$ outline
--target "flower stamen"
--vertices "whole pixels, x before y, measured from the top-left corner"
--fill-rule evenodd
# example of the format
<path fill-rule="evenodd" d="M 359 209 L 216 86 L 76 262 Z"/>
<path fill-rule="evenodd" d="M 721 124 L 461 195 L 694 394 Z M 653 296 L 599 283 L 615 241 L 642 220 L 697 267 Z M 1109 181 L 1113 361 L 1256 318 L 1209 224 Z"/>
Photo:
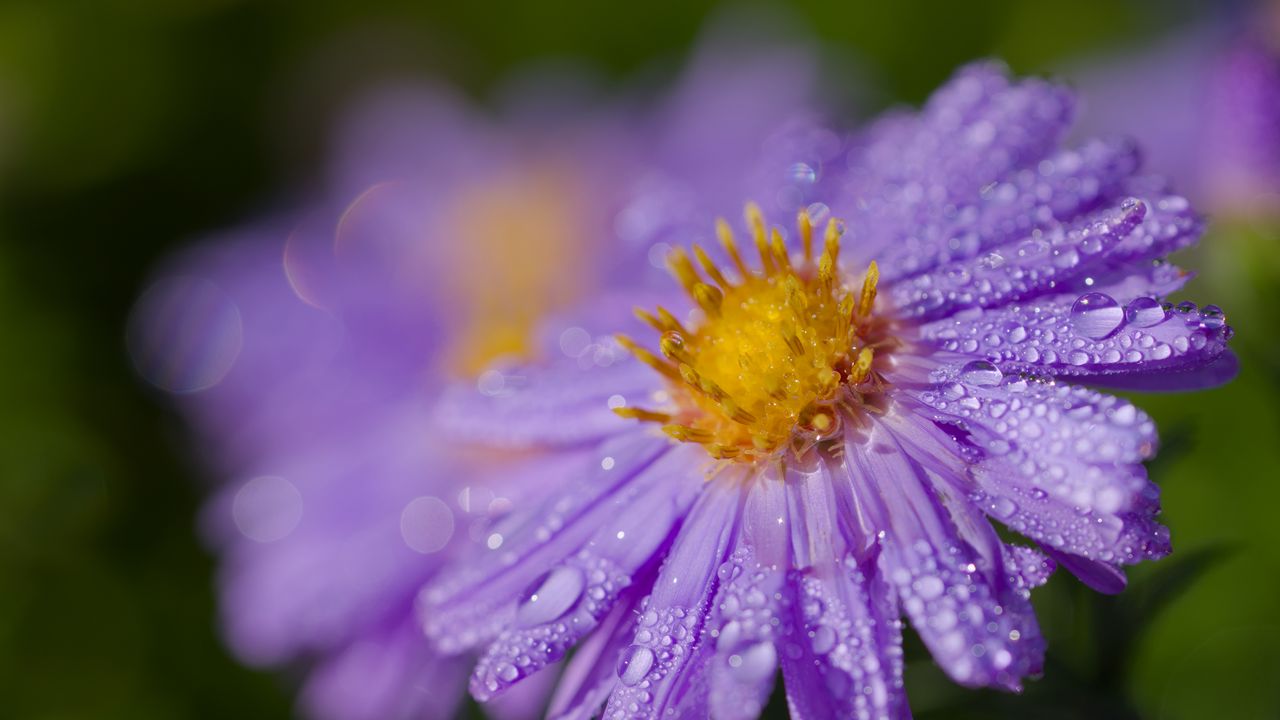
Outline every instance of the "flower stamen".
<path fill-rule="evenodd" d="M 759 206 L 747 204 L 744 216 L 760 258 L 760 270 L 751 270 L 743 260 L 728 222 L 718 219 L 715 231 L 737 274 L 733 279 L 698 245 L 691 254 L 675 249 L 667 260 L 672 274 L 703 314 L 689 329 L 662 306 L 654 314 L 637 308 L 636 316 L 659 333 L 659 356 L 623 335 L 618 342 L 668 379 L 670 407 L 659 411 L 617 408 L 619 416 L 662 424 L 663 431 L 677 441 L 702 444 L 713 457 L 753 462 L 813 447 L 820 438 L 836 431 L 843 417 L 869 405 L 863 395 L 883 389 L 874 364 L 895 345 L 886 320 L 872 316 L 880 272 L 872 261 L 858 294 L 845 287 L 839 268 L 841 224 L 833 219 L 824 229 L 822 254 L 814 261 L 812 217 L 802 210 L 797 217 L 797 230 L 804 250 L 798 259 L 790 255 L 780 228 L 769 228 Z"/>

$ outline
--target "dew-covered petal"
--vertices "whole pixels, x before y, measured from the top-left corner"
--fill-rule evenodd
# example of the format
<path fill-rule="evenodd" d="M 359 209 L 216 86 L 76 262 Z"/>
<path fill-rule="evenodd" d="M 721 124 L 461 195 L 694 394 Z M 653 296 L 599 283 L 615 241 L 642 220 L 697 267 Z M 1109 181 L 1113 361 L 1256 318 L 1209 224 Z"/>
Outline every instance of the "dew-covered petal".
<path fill-rule="evenodd" d="M 617 667 L 618 683 L 611 695 L 602 718 L 613 720 L 668 717 L 701 718 L 708 716 L 707 677 L 703 670 L 712 651 L 704 635 L 708 613 L 718 580 L 717 571 L 728 555 L 739 523 L 740 493 L 735 480 L 720 477 L 712 481 L 688 515 L 649 596 L 640 609 L 632 644 L 624 651 Z"/>
<path fill-rule="evenodd" d="M 1007 370 L 1040 368 L 1055 375 L 1066 376 L 1131 375 L 1181 373 L 1209 365 L 1225 351 L 1232 332 L 1221 309 L 1214 306 L 1198 307 L 1188 302 L 1172 306 L 1146 295 L 1114 297 L 1106 292 L 1094 291 L 1020 303 L 963 314 L 926 324 L 920 328 L 921 336 L 944 350 L 979 355 Z"/>
<path fill-rule="evenodd" d="M 941 216 L 936 222 L 910 222 L 902 230 L 902 241 L 886 244 L 875 253 L 884 280 L 893 281 L 930 270 L 940 265 L 974 257 L 991 249 L 1053 229 L 1081 214 L 1094 211 L 1121 191 L 1127 178 L 1138 166 L 1138 152 L 1131 142 L 1119 140 L 1092 140 L 1075 149 L 1061 150 L 1036 164 L 1022 167 L 982 187 L 975 198 L 962 202 L 954 199 L 940 210 Z"/>
<path fill-rule="evenodd" d="M 939 503 L 946 509 L 958 535 L 972 550 L 979 559 L 977 566 L 990 569 L 986 574 L 991 584 L 1011 587 L 1023 593 L 1046 582 L 1056 567 L 1053 560 L 1031 547 L 1005 544 L 996 533 L 979 504 L 973 502 L 972 489 L 965 461 L 957 451 L 953 438 L 936 425 L 916 416 L 893 414 L 885 417 L 885 422 L 894 429 L 894 437 L 903 450 L 929 479 Z"/>
<path fill-rule="evenodd" d="M 1074 110 L 1074 102 L 1066 89 L 1038 79 L 1010 81 L 1006 68 L 996 63 L 976 63 L 963 68 L 933 94 L 919 115 L 891 115 L 870 127 L 852 154 L 850 188 L 874 192 L 916 184 L 926 199 L 933 200 L 932 194 L 959 188 L 977 189 L 995 180 L 1011 168 L 1043 158 L 1053 150 L 1067 128 Z"/>
<path fill-rule="evenodd" d="M 1125 188 L 1128 194 L 1142 199 L 1147 211 L 1141 224 L 1122 241 L 1108 256 L 1112 262 L 1133 262 L 1167 256 L 1176 251 L 1193 245 L 1203 232 L 1203 219 L 1192 209 L 1187 198 L 1169 192 L 1162 178 L 1140 176 L 1131 179 Z"/>
<path fill-rule="evenodd" d="M 1127 401 L 1049 379 L 1004 374 L 986 361 L 976 361 L 937 372 L 938 385 L 914 396 L 937 413 L 935 420 L 957 427 L 975 458 L 970 474 L 975 484 L 971 496 L 991 517 L 1046 546 L 1108 562 L 1129 563 L 1161 557 L 1168 552 L 1168 532 L 1153 520 L 1158 508 L 1158 490 L 1147 479 L 1141 463 L 1155 452 L 1155 427 L 1148 417 Z"/>
<path fill-rule="evenodd" d="M 436 405 L 436 421 L 445 435 L 466 442 L 479 442 L 493 446 L 557 448 L 584 444 L 632 427 L 635 423 L 618 417 L 612 409 L 629 406 L 651 406 L 653 393 L 662 389 L 660 380 L 652 369 L 638 361 L 615 340 L 615 331 L 639 332 L 646 329 L 633 313 L 635 305 L 654 306 L 659 300 L 641 292 L 625 296 L 605 295 L 591 305 L 548 318 L 537 330 L 538 363 L 530 364 L 508 360 L 495 362 L 471 383 L 456 383 L 445 390 Z"/>
<path fill-rule="evenodd" d="M 559 661 L 580 638 L 594 629 L 630 582 L 630 575 L 625 569 L 605 559 L 581 552 L 533 581 L 519 601 L 512 627 L 504 631 L 484 651 L 473 672 L 470 684 L 471 694 L 479 701 L 490 700 L 552 663 Z"/>
<path fill-rule="evenodd" d="M 786 634 L 779 646 L 791 715 L 801 719 L 837 717 L 868 719 L 910 717 L 902 682 L 901 623 L 894 590 L 885 581 L 877 565 L 879 545 L 867 546 L 865 531 L 840 510 L 852 502 L 852 488 L 840 474 L 823 465 L 810 474 L 798 474 L 786 484 L 793 525 L 790 541 L 794 562 L 786 592 L 790 614 L 783 626 Z"/>
<path fill-rule="evenodd" d="M 1046 553 L 1093 590 L 1105 594 L 1118 594 L 1126 587 L 1127 579 L 1122 569 L 1114 564 L 1093 560 L 1073 554 L 1059 551 L 1052 548 L 1046 548 Z"/>
<path fill-rule="evenodd" d="M 1155 424 L 1148 415 L 1126 400 L 1038 374 L 1006 372 L 987 360 L 973 360 L 940 368 L 933 373 L 934 384 L 922 390 L 911 389 L 903 391 L 935 411 L 934 415 L 945 422 L 961 422 L 967 430 L 984 429 L 991 435 L 974 439 L 981 450 L 989 456 L 1001 456 L 1014 446 L 1042 458 L 1099 464 L 1116 463 L 1139 463 L 1155 455 L 1157 440 Z M 1047 479 L 1059 479 L 1063 472 L 1046 467 Z M 1074 499 L 1083 502 L 1091 499 L 1077 495 Z M 1073 495 L 1082 489 L 1072 487 Z"/>
<path fill-rule="evenodd" d="M 1051 551 L 1047 555 L 1033 548 L 1019 545 L 1008 545 L 1004 554 L 1005 568 L 1008 573 L 1015 578 L 1014 582 L 1028 589 L 1038 587 L 1046 583 L 1058 565 L 1053 558 L 1057 556 Z"/>
<path fill-rule="evenodd" d="M 486 529 L 485 548 L 450 566 L 450 570 L 423 589 L 418 603 L 426 632 L 443 652 L 454 653 L 490 639 L 515 620 L 516 605 L 521 593 L 538 578 L 582 548 L 604 526 L 620 517 L 619 509 L 645 493 L 668 493 L 663 482 L 680 479 L 671 463 L 657 469 L 656 464 L 670 449 L 669 441 L 638 431 L 612 439 L 589 451 L 551 456 L 547 461 L 532 461 L 524 476 L 530 483 L 560 489 L 537 507 L 522 508 Z"/>
<path fill-rule="evenodd" d="M 619 681 L 616 669 L 623 654 L 632 644 L 637 607 L 652 584 L 653 576 L 639 580 L 625 592 L 623 600 L 615 604 L 596 629 L 576 649 L 556 687 L 546 716 L 551 720 L 589 720 L 598 716 L 600 710 Z"/>
<path fill-rule="evenodd" d="M 762 712 L 772 690 L 778 666 L 777 642 L 784 611 L 779 603 L 786 584 L 788 525 L 786 521 L 787 510 L 782 484 L 772 477 L 757 477 L 752 480 L 743 512 L 742 528 L 730 557 L 717 571 L 719 584 L 708 622 L 714 648 L 707 671 L 710 676 L 710 716 L 719 720 L 753 720 Z"/>
<path fill-rule="evenodd" d="M 300 701 L 308 716 L 322 720 L 445 720 L 454 716 L 466 670 L 465 659 L 441 657 L 430 650 L 407 611 L 402 621 L 392 624 L 389 629 L 368 634 L 326 658 L 308 677 Z"/>
<path fill-rule="evenodd" d="M 863 493 L 885 531 L 879 563 L 880 570 L 897 592 L 903 609 L 941 667 L 958 683 L 973 686 L 995 686 L 1017 691 L 1022 677 L 1039 672 L 1043 661 L 1043 644 L 1026 589 L 1010 584 L 998 542 L 981 551 L 964 538 L 936 489 L 942 480 L 912 460 L 905 447 L 897 442 L 892 426 L 907 433 L 913 420 L 896 407 L 872 429 L 865 443 L 850 443 L 843 468 L 852 483 L 868 488 Z"/>
<path fill-rule="evenodd" d="M 1233 379 L 1239 373 L 1239 358 L 1228 348 L 1210 362 L 1203 365 L 1193 365 L 1183 368 L 1171 368 L 1162 372 L 1121 374 L 1092 377 L 1088 379 L 1091 384 L 1116 390 L 1142 392 L 1182 392 L 1220 387 Z"/>
<path fill-rule="evenodd" d="M 578 445 L 627 429 L 629 423 L 613 413 L 613 408 L 644 403 L 658 386 L 652 370 L 631 358 L 613 338 L 599 338 L 591 358 L 580 365 L 577 359 L 541 366 L 508 365 L 496 364 L 481 374 L 474 383 L 453 385 L 444 392 L 437 405 L 437 420 L 443 431 L 452 437 L 464 441 L 482 441 L 492 445 L 558 447 Z M 565 341 L 573 348 L 579 341 L 591 343 L 585 334 Z"/>
<path fill-rule="evenodd" d="M 1057 285 L 1086 274 L 1095 257 L 1099 261 L 1140 225 L 1147 212 L 1147 204 L 1135 198 L 1128 198 L 1118 205 L 1058 227 L 1052 232 L 1037 233 L 1014 243 L 997 248 L 977 258 L 952 262 L 893 285 L 888 291 L 893 303 L 903 315 L 925 321 L 943 317 L 967 308 L 997 306 L 1026 297 L 1052 292 Z"/>
<path fill-rule="evenodd" d="M 471 677 L 471 692 L 478 700 L 487 700 L 560 659 L 584 636 L 595 629 L 644 565 L 651 565 L 658 550 L 668 544 L 672 530 L 695 497 L 702 482 L 689 448 L 678 448 L 652 467 L 645 484 L 631 493 L 621 493 L 611 502 L 612 514 L 602 517 L 596 533 L 576 554 L 532 581 L 520 595 L 511 625 L 484 651 Z"/>

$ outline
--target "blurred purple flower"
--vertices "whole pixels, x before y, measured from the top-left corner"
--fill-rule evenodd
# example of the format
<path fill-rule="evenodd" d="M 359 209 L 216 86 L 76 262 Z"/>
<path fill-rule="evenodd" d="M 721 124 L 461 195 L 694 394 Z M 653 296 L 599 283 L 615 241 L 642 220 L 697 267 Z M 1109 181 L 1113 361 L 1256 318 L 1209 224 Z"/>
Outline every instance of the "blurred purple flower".
<path fill-rule="evenodd" d="M 812 74 L 805 54 L 779 46 L 742 48 L 720 38 L 705 47 L 668 101 L 643 114 L 623 103 L 594 107 L 541 93 L 537 107 L 519 106 L 501 123 L 440 89 L 394 88 L 376 96 L 343 124 L 326 197 L 308 212 L 272 219 L 210 240 L 171 262 L 136 305 L 127 336 L 140 375 L 173 394 L 199 435 L 198 449 L 223 485 L 205 510 L 204 532 L 221 558 L 222 612 L 228 642 L 253 665 L 313 662 L 301 700 L 308 716 L 341 719 L 450 717 L 460 697 L 465 665 L 431 651 L 411 614 L 414 594 L 452 552 L 489 542 L 485 519 L 541 499 L 542 490 L 505 473 L 512 460 L 449 445 L 432 432 L 429 404 L 447 378 L 466 378 L 483 392 L 500 393 L 513 380 L 479 370 L 495 358 L 537 358 L 533 321 L 582 297 L 597 282 L 636 287 L 658 271 L 647 259 L 654 237 L 754 191 L 762 142 L 809 101 Z M 553 354 L 589 364 L 608 361 L 608 352 L 593 335 L 558 336 Z M 503 712 L 528 717 L 543 704 L 536 696 L 514 700 Z"/>
<path fill-rule="evenodd" d="M 1148 167 L 1173 179 L 1195 200 L 1213 213 L 1274 214 L 1280 206 L 1280 11 L 1273 5 L 1239 17 L 1219 17 L 1145 48 L 1128 48 L 1124 53 L 1091 58 L 1066 71 L 1091 103 L 1083 115 L 1082 129 L 1088 132 L 1121 132 L 1142 138 Z"/>
<path fill-rule="evenodd" d="M 437 409 L 442 429 L 467 442 L 547 450 L 537 465 L 505 471 L 544 502 L 514 505 L 487 530 L 489 540 L 425 585 L 418 601 L 426 633 L 443 653 L 482 652 L 470 688 L 481 701 L 500 696 L 575 649 L 553 698 L 550 717 L 660 718 L 753 718 L 763 709 L 780 666 L 794 718 L 907 717 L 899 618 L 904 613 L 943 669 L 959 684 L 1016 690 L 1042 667 L 1044 647 L 1028 596 L 1060 564 L 1100 592 L 1119 592 L 1126 582 L 1121 566 L 1168 554 L 1169 532 L 1156 522 L 1158 493 L 1141 464 L 1156 452 L 1152 420 L 1128 402 L 1070 383 L 1184 390 L 1224 382 L 1234 372 L 1224 315 L 1214 306 L 1161 304 L 1188 276 L 1161 258 L 1196 241 L 1202 226 L 1187 201 L 1137 173 L 1137 151 L 1128 143 L 1093 141 L 1062 149 L 1075 104 L 1069 91 L 1037 79 L 1011 83 L 1000 66 L 964 68 L 917 113 L 896 112 L 832 147 L 829 135 L 803 129 L 785 146 L 814 173 L 806 198 L 780 193 L 747 210 L 747 228 L 761 259 L 744 262 L 727 223 L 718 230 L 724 250 L 675 251 L 671 269 L 693 302 L 667 295 L 669 312 L 628 294 L 600 296 L 587 310 L 551 320 L 548 335 L 635 330 L 628 300 L 645 305 L 641 318 L 660 333 L 655 343 L 619 337 L 609 364 L 585 366 L 547 349 L 548 362 L 495 366 L 509 382 L 493 393 L 456 386 Z M 780 210 L 799 221 L 795 231 L 767 226 Z M 1005 542 L 991 520 L 1021 534 L 1030 544 Z"/>

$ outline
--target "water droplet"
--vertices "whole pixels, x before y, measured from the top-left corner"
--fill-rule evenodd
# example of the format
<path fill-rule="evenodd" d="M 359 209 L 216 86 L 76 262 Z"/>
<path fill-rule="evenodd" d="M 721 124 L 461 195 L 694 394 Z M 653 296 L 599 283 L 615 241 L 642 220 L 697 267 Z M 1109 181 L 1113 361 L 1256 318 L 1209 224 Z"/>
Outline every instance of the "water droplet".
<path fill-rule="evenodd" d="M 837 638 L 835 631 L 830 626 L 824 625 L 820 625 L 814 632 L 812 640 L 812 648 L 814 652 L 821 655 L 825 655 L 834 648 Z"/>
<path fill-rule="evenodd" d="M 731 656 L 739 659 L 737 664 L 730 663 L 733 670 L 733 674 L 742 681 L 756 681 L 771 676 L 776 668 L 776 651 L 772 642 L 765 641 L 757 643 Z"/>
<path fill-rule="evenodd" d="M 788 169 L 788 178 L 794 182 L 804 184 L 811 184 L 816 181 L 817 173 L 813 167 L 806 163 L 802 162 L 798 162 L 791 165 Z"/>
<path fill-rule="evenodd" d="M 617 670 L 617 674 L 623 685 L 634 686 L 642 680 L 653 665 L 655 657 L 653 651 L 646 647 L 632 644 L 625 652 L 621 658 Z"/>
<path fill-rule="evenodd" d="M 936 576 L 928 575 L 918 579 L 913 583 L 913 587 L 920 596 L 926 600 L 936 598 L 942 595 L 945 589 L 945 586 L 942 580 Z"/>
<path fill-rule="evenodd" d="M 960 372 L 959 379 L 966 384 L 977 386 L 994 386 L 999 384 L 1003 377 L 1001 370 L 991 362 L 984 360 L 975 360 L 964 365 Z"/>
<path fill-rule="evenodd" d="M 811 223 L 816 227 L 821 227 L 825 225 L 830 215 L 830 207 L 824 203 L 816 202 L 807 206 L 806 211 L 810 217 Z"/>
<path fill-rule="evenodd" d="M 1206 305 L 1201 311 L 1201 315 L 1200 322 L 1201 326 L 1207 329 L 1217 329 L 1223 327 L 1226 322 L 1225 312 L 1219 307 L 1215 305 Z"/>
<path fill-rule="evenodd" d="M 560 617 L 576 604 L 581 597 L 585 586 L 585 579 L 581 571 L 575 567 L 561 566 L 554 569 L 531 585 L 516 612 L 516 624 L 522 627 L 533 627 L 550 622 Z"/>
<path fill-rule="evenodd" d="M 1059 249 L 1054 251 L 1053 263 L 1058 267 L 1064 269 L 1068 269 L 1077 265 L 1079 261 L 1078 253 L 1072 248 Z"/>
<path fill-rule="evenodd" d="M 1150 327 L 1160 323 L 1167 317 L 1165 311 L 1160 302 L 1152 298 L 1143 296 L 1134 299 L 1125 307 L 1125 315 L 1128 322 L 1137 327 Z"/>
<path fill-rule="evenodd" d="M 1096 338 L 1103 338 L 1119 327 L 1125 316 L 1118 302 L 1110 296 L 1100 292 L 1091 292 L 1080 296 L 1071 307 L 1071 320 L 1076 330 L 1087 337 Z"/>
<path fill-rule="evenodd" d="M 997 252 L 991 252 L 979 259 L 978 264 L 982 267 L 989 270 L 993 270 L 1004 265 L 1006 261 L 1004 257 Z"/>
<path fill-rule="evenodd" d="M 1002 519 L 1006 519 L 1012 516 L 1018 509 L 1016 503 L 1006 497 L 997 497 L 992 504 L 992 512 L 998 517 Z"/>

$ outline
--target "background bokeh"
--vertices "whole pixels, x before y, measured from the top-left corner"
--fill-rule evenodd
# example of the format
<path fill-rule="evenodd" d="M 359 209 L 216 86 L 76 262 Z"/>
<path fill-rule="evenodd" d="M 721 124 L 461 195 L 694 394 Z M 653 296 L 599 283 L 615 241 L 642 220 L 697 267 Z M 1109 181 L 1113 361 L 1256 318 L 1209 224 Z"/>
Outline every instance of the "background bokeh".
<path fill-rule="evenodd" d="M 194 517 L 206 481 L 165 398 L 137 378 L 125 350 L 123 323 L 157 260 L 194 238 L 282 206 L 315 183 L 333 118 L 348 100 L 379 77 L 433 78 L 458 85 L 482 103 L 492 101 L 515 74 L 550 65 L 578 67 L 600 87 L 656 87 L 675 74 L 707 21 L 730 10 L 708 2 L 607 3 L 561 0 L 515 5 L 428 2 L 274 3 L 239 0 L 7 0 L 0 4 L 0 718 L 82 718 L 289 717 L 292 678 L 248 670 L 232 660 L 217 639 L 211 561 L 196 539 Z M 1227 308 L 1244 370 L 1229 387 L 1193 395 L 1140 397 L 1162 427 L 1163 450 L 1149 468 L 1160 485 L 1177 552 L 1168 561 L 1133 570 L 1130 591 L 1117 598 L 1098 597 L 1062 575 L 1034 596 L 1051 650 L 1045 676 L 1020 699 L 956 688 L 909 641 L 907 683 L 917 717 L 1280 718 L 1280 545 L 1275 542 L 1280 489 L 1280 328 L 1270 300 L 1280 288 L 1280 242 L 1275 213 L 1217 219 L 1188 265 L 1206 270 L 1183 295 Z M 1097 74 L 1131 54 L 1248 10 L 1230 3 L 807 2 L 769 16 L 818 47 L 831 106 L 860 118 L 894 103 L 917 103 L 964 60 L 997 55 L 1020 73 Z"/>

